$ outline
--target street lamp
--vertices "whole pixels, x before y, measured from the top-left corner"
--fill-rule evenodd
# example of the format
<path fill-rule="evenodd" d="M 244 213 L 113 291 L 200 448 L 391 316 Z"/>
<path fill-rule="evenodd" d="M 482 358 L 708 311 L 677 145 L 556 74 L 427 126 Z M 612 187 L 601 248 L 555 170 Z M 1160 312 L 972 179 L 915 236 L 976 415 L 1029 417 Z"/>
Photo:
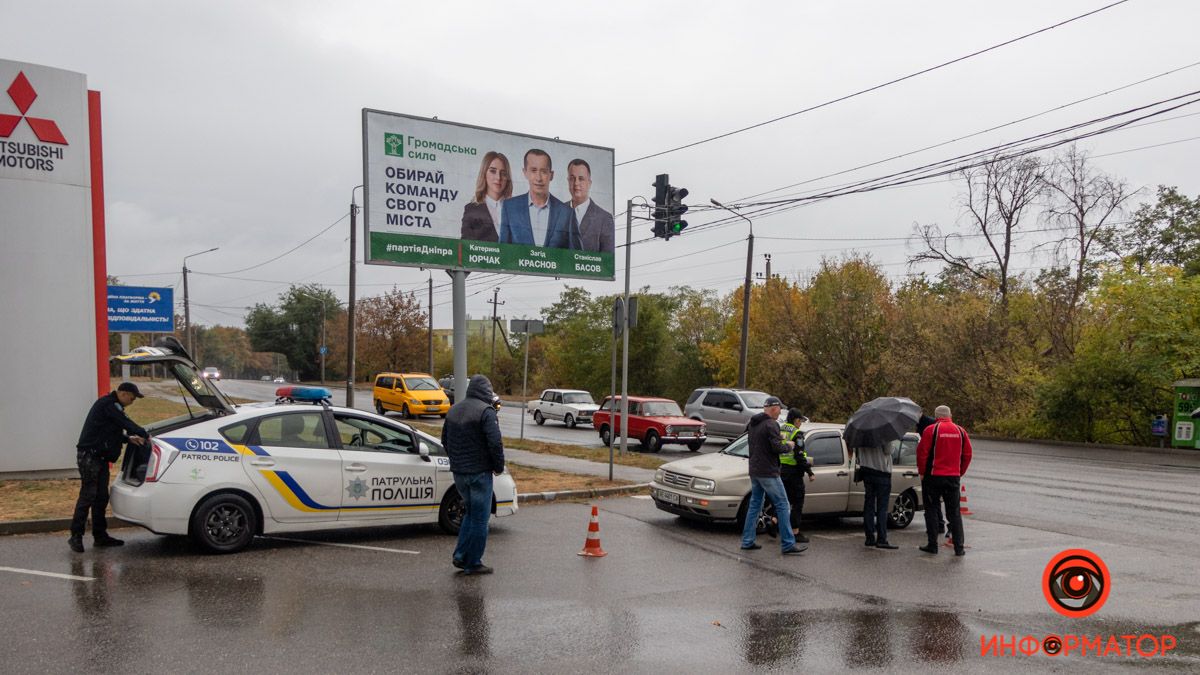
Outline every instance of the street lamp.
<path fill-rule="evenodd" d="M 347 307 L 347 358 L 346 407 L 354 408 L 354 387 L 356 379 L 355 365 L 356 351 L 356 301 L 356 234 L 357 224 L 356 219 L 358 208 L 354 200 L 354 192 L 364 187 L 360 185 L 352 189 L 352 194 L 350 208 L 350 223 L 349 284 Z"/>
<path fill-rule="evenodd" d="M 188 289 L 188 268 L 186 264 L 187 259 L 192 257 L 219 250 L 219 247 L 214 247 L 203 251 L 187 255 L 183 259 L 183 265 L 182 269 L 183 279 L 184 298 L 185 324 L 187 348 L 190 356 L 195 360 L 196 356 L 194 349 L 192 325 L 190 319 L 190 309 Z"/>
<path fill-rule="evenodd" d="M 750 231 L 748 237 L 748 245 L 743 297 L 743 313 L 742 320 L 738 378 L 738 387 L 743 389 L 746 385 L 746 381 L 748 350 L 748 337 L 750 302 L 750 297 L 753 249 L 753 225 L 751 220 L 737 211 L 720 203 L 715 199 L 710 199 L 711 204 L 724 209 L 745 220 L 750 224 Z"/>

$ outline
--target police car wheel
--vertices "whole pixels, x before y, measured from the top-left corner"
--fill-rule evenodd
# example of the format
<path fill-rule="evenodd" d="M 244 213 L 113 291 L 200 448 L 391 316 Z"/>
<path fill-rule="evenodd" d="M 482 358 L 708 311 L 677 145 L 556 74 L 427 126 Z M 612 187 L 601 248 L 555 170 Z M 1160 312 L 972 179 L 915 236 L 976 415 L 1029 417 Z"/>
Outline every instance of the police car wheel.
<path fill-rule="evenodd" d="M 458 491 L 452 488 L 446 492 L 439 509 L 438 523 L 442 530 L 448 534 L 456 535 L 460 530 L 465 513 L 465 505 Z"/>
<path fill-rule="evenodd" d="M 564 422 L 567 427 L 572 429 L 576 427 L 576 422 L 574 416 L 570 414 L 567 414 L 564 419 Z"/>
<path fill-rule="evenodd" d="M 191 521 L 191 537 L 202 547 L 213 553 L 234 553 L 247 547 L 253 538 L 256 527 L 256 518 L 254 509 L 244 497 L 236 494 L 217 494 L 203 501 L 193 514 Z"/>

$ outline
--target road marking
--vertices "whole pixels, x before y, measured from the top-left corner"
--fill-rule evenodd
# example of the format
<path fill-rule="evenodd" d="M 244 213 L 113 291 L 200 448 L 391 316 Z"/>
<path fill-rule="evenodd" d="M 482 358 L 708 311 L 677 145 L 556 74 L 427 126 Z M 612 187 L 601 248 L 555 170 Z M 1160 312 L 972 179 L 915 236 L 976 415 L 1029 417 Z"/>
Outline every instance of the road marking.
<path fill-rule="evenodd" d="M 274 536 L 264 536 L 262 538 L 288 542 L 309 544 L 367 550 L 395 553 L 418 555 L 419 551 L 360 545 L 316 541 Z"/>
<path fill-rule="evenodd" d="M 637 499 L 648 500 L 653 498 L 649 495 L 630 495 L 631 498 Z"/>
<path fill-rule="evenodd" d="M 0 571 L 36 575 L 76 581 L 94 581 L 95 577 L 88 577 L 65 574 L 18 568 L 4 567 L 0 567 Z"/>
<path fill-rule="evenodd" d="M 844 534 L 813 534 L 809 536 L 832 540 L 841 540 L 858 538 L 862 535 L 855 533 L 848 533 Z"/>
<path fill-rule="evenodd" d="M 1001 577 L 1008 577 L 1009 574 L 997 571 L 988 570 L 984 570 L 983 573 L 991 575 Z"/>

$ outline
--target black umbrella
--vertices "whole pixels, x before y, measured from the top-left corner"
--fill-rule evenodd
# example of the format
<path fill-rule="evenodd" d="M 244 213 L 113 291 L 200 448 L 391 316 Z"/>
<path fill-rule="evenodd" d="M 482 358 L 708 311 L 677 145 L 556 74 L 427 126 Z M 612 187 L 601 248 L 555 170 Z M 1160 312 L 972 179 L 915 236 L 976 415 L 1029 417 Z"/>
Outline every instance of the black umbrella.
<path fill-rule="evenodd" d="M 913 429 L 922 414 L 921 407 L 906 397 L 880 397 L 864 404 L 849 418 L 843 434 L 848 447 L 879 447 L 890 441 L 901 439 L 905 433 Z"/>

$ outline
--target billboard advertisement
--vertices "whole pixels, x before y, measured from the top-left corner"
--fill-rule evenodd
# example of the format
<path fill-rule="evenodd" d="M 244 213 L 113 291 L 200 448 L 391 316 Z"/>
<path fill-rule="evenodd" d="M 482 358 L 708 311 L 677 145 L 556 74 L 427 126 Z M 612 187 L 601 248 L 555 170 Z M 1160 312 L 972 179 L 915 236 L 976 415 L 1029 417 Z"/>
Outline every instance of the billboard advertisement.
<path fill-rule="evenodd" d="M 373 110 L 363 109 L 363 124 L 365 261 L 369 264 L 429 267 L 591 279 L 614 279 L 614 156 L 613 149 Z"/>
<path fill-rule="evenodd" d="M 173 289 L 167 287 L 159 288 L 108 285 L 107 293 L 108 328 L 110 332 L 139 332 L 170 333 L 174 332 L 174 316 Z"/>

